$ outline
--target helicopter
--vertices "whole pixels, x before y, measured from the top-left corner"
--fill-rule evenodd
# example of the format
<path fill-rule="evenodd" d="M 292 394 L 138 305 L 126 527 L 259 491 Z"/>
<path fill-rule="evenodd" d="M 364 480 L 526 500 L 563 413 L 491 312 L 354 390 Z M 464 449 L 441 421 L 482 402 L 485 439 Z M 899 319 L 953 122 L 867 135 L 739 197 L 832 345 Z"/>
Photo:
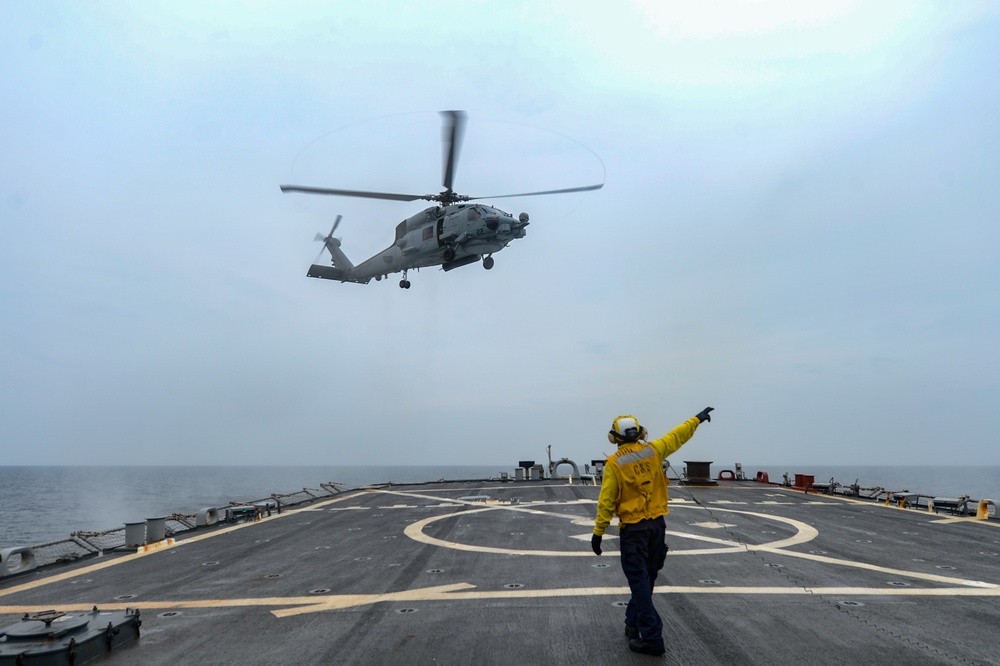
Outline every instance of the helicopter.
<path fill-rule="evenodd" d="M 373 278 L 377 281 L 401 271 L 400 288 L 409 289 L 408 271 L 438 265 L 445 271 L 481 261 L 487 271 L 494 266 L 493 254 L 507 247 L 512 240 L 525 237 L 529 219 L 528 213 L 522 212 L 517 218 L 495 206 L 472 202 L 489 199 L 568 193 L 601 189 L 604 183 L 571 188 L 481 197 L 474 197 L 456 193 L 452 187 L 466 122 L 466 112 L 451 110 L 439 112 L 443 119 L 442 136 L 444 147 L 443 190 L 437 194 L 418 195 L 287 185 L 279 186 L 283 193 L 291 192 L 379 199 L 409 202 L 420 200 L 433 201 L 437 204 L 405 219 L 396 226 L 394 242 L 386 249 L 356 265 L 349 260 L 341 248 L 341 240 L 333 236 L 343 217 L 338 214 L 328 235 L 317 234 L 315 240 L 322 241 L 331 258 L 331 265 L 313 263 L 307 273 L 307 277 L 366 284 Z"/>

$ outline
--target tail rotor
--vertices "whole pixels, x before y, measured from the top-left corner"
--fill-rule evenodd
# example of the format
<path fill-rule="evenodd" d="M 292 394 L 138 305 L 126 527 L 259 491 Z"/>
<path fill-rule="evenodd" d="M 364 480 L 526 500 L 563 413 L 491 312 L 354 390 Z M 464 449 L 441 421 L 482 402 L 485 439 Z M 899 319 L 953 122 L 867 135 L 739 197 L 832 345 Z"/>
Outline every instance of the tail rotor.
<path fill-rule="evenodd" d="M 314 263 L 318 262 L 323 253 L 323 250 L 329 250 L 332 257 L 334 254 L 334 248 L 339 248 L 340 244 L 340 240 L 333 237 L 334 234 L 342 219 L 342 215 L 337 215 L 335 220 L 329 233 L 325 236 L 320 233 L 315 233 L 314 241 L 324 242 L 324 246 L 320 251 Z"/>

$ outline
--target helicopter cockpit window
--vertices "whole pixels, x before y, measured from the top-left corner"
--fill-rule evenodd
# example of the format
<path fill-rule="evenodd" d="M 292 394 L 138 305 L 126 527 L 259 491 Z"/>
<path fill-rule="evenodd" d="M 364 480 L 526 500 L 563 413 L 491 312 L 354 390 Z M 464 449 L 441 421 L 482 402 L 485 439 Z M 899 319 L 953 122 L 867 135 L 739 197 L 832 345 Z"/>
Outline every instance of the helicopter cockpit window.
<path fill-rule="evenodd" d="M 474 221 L 480 219 L 481 215 L 477 207 L 472 207 L 468 209 L 468 221 Z"/>
<path fill-rule="evenodd" d="M 406 220 L 398 224 L 395 231 L 395 240 L 398 242 L 405 236 L 406 232 Z"/>

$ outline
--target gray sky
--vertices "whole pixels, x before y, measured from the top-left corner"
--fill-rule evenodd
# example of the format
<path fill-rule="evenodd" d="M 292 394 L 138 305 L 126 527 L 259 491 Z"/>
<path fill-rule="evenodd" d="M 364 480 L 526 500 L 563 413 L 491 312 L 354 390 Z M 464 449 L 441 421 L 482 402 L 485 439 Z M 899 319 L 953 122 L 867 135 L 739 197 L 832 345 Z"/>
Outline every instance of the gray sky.
<path fill-rule="evenodd" d="M 611 452 L 604 435 L 616 415 L 632 412 L 657 436 L 710 404 L 718 411 L 677 458 L 753 464 L 1000 464 L 1000 274 L 997 212 L 1000 201 L 1000 10 L 993 2 L 649 2 L 228 3 L 3 3 L 0 7 L 0 56 L 4 94 L 0 109 L 0 464 L 515 464 L 520 458 L 544 459 L 545 446 L 582 464 Z M 344 250 L 356 263 L 390 244 L 395 224 L 424 205 L 280 193 L 280 183 L 419 193 L 441 190 L 441 109 L 466 109 L 470 117 L 454 189 L 473 196 L 606 183 L 600 192 L 495 201 L 504 210 L 532 215 L 527 236 L 496 255 L 496 267 L 410 273 L 411 290 L 398 289 L 398 275 L 364 287 L 305 278 L 319 248 L 311 239 L 341 213 Z"/>

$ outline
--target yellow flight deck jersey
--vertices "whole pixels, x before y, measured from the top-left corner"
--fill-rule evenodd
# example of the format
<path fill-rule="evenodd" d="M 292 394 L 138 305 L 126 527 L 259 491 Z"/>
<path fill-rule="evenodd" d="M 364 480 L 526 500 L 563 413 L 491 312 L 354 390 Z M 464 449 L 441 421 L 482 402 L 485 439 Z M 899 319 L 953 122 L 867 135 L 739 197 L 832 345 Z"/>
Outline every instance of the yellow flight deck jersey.
<path fill-rule="evenodd" d="M 697 417 L 692 417 L 659 439 L 648 443 L 641 441 L 619 445 L 617 452 L 607 458 L 603 473 L 602 487 L 600 492 L 594 534 L 603 536 L 614 514 L 618 515 L 621 528 L 645 519 L 655 518 L 669 513 L 667 487 L 668 482 L 662 466 L 665 458 L 676 451 L 693 436 L 700 422 Z"/>

